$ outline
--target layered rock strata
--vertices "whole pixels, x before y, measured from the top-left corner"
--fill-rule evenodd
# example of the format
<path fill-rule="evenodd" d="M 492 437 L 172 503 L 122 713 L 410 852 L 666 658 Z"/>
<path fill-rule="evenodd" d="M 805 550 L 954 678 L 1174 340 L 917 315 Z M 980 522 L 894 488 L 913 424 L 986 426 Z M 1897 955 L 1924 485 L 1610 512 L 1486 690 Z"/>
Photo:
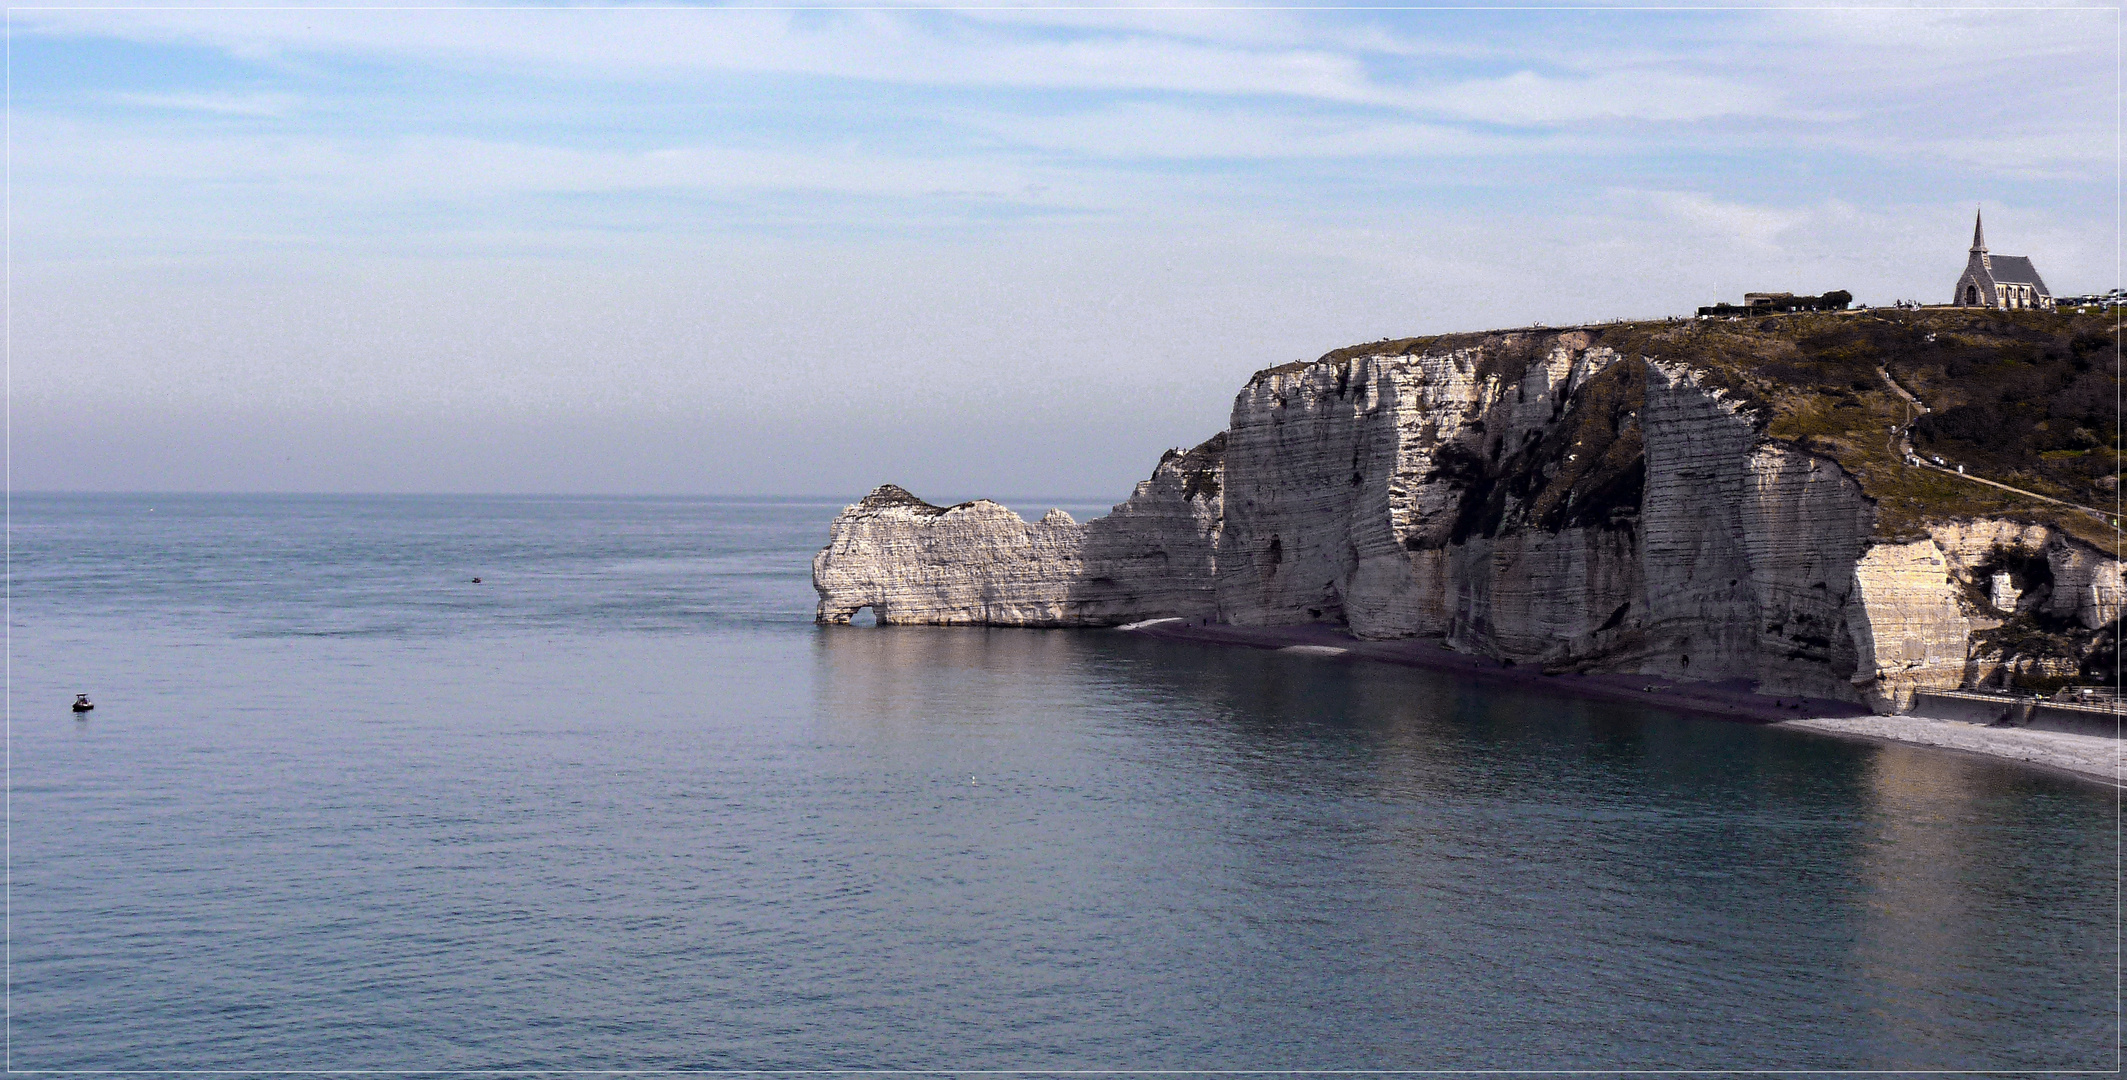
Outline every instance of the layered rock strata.
<path fill-rule="evenodd" d="M 1918 689 L 1978 682 L 2017 662 L 2013 646 L 1987 660 L 1983 635 L 2017 627 L 2080 628 L 2087 647 L 2120 618 L 2120 563 L 2050 526 L 1988 520 L 1936 523 L 1921 537 L 1880 538 L 1875 505 L 1834 459 L 1766 436 L 1764 419 L 1684 364 L 1617 352 L 1583 331 L 1496 334 L 1403 352 L 1351 350 L 1258 373 L 1235 399 L 1228 433 L 1188 452 L 1173 451 L 1114 513 L 1081 525 L 1056 511 L 1034 524 L 991 502 L 939 509 L 889 485 L 844 511 L 814 565 L 821 621 L 838 622 L 869 605 L 883 622 L 1097 627 L 1160 617 L 1209 618 L 1240 625 L 1340 623 L 1358 638 L 1436 637 L 1455 649 L 1548 668 L 1755 681 L 1761 692 L 1845 699 L 1892 711 Z"/>
<path fill-rule="evenodd" d="M 1187 451 L 1171 451 L 1131 497 L 1105 516 L 1081 525 L 1059 509 L 1031 524 L 999 503 L 981 500 L 950 507 L 936 507 L 893 485 L 883 485 L 834 520 L 829 544 L 813 560 L 819 622 L 845 623 L 867 606 L 881 624 L 999 625 L 1045 627 L 1115 625 L 1157 616 L 1215 616 L 1213 589 L 1224 435 Z"/>

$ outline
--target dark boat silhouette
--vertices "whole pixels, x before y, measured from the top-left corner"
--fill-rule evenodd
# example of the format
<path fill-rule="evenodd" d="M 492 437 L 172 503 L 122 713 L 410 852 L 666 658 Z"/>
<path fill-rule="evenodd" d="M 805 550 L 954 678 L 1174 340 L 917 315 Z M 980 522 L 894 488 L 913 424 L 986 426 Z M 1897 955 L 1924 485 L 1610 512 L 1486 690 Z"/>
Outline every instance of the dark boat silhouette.
<path fill-rule="evenodd" d="M 90 711 L 95 707 L 86 694 L 77 694 L 76 698 L 72 705 L 72 711 L 78 713 Z"/>

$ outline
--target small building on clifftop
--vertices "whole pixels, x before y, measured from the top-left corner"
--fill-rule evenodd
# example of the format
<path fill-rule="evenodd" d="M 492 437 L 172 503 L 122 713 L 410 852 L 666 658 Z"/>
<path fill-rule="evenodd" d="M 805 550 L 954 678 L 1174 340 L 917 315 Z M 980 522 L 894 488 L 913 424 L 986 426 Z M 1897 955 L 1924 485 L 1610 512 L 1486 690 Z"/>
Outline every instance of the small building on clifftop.
<path fill-rule="evenodd" d="M 1800 296 L 1787 292 L 1757 292 L 1745 294 L 1745 303 L 1740 306 L 1723 303 L 1699 307 L 1696 313 L 1702 317 L 1734 317 L 1820 311 L 1844 311 L 1852 300 L 1851 294 L 1844 290 L 1835 290 L 1821 295 Z"/>
<path fill-rule="evenodd" d="M 1952 306 L 2003 309 L 2053 309 L 2053 299 L 2028 256 L 1991 256 L 1985 245 L 1980 215 L 1975 211 L 1975 229 L 1967 267 L 1958 280 L 1953 293 Z"/>

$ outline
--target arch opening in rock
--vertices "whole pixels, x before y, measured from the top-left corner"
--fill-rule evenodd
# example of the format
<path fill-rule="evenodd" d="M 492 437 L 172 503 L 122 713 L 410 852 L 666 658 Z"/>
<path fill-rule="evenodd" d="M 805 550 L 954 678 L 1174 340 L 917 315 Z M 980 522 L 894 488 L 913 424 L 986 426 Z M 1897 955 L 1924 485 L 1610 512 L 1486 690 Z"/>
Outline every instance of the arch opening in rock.
<path fill-rule="evenodd" d="M 876 613 L 870 605 L 864 605 L 853 612 L 847 623 L 852 626 L 873 627 L 879 625 Z"/>

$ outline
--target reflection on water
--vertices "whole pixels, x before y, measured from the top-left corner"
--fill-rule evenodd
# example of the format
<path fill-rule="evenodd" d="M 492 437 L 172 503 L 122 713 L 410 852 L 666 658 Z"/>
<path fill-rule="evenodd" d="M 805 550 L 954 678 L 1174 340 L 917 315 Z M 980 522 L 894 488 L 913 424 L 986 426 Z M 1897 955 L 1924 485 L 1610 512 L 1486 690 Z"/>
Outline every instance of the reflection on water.
<path fill-rule="evenodd" d="M 2112 859 L 2111 840 L 2098 830 L 2072 830 L 2035 845 L 2028 824 L 2056 817 L 2100 817 L 2111 810 L 2098 797 L 1995 762 L 1904 746 L 1888 746 L 1871 754 L 1858 863 L 1859 913 L 1855 964 L 1872 993 L 1869 1014 L 1899 1044 L 1939 1042 L 1943 1033 L 1976 1024 L 1995 1025 L 1999 1033 L 1987 1046 L 1945 1062 L 1967 1068 L 1998 1068 L 2041 1058 L 2060 1031 L 2072 1032 L 2094 1049 L 2107 1045 L 2117 1029 L 2108 1009 L 2062 1010 L 2059 1004 L 2092 994 L 2092 983 L 2113 973 L 2115 944 L 2097 930 L 2112 920 L 2114 898 L 2093 887 L 2092 871 Z M 2106 1067 L 2104 1055 L 2093 1051 L 2079 1067 Z"/>
<path fill-rule="evenodd" d="M 17 1069 L 1107 1068 L 2108 1067 L 2113 1058 L 2114 804 L 2099 790 L 1990 763 L 1485 687 L 1394 667 L 1150 641 L 1108 632 L 811 627 L 807 566 L 838 503 L 217 498 L 164 498 L 17 498 L 11 752 L 11 1062 Z M 63 710 L 84 689 L 100 704 L 85 720 Z"/>
<path fill-rule="evenodd" d="M 1190 958 L 1194 993 L 1275 1046 L 1306 1047 L 1333 1015 L 1345 1055 L 1307 1057 L 1313 1065 L 1391 1060 L 1449 1067 L 1514 1061 L 1549 1066 L 2092 1067 L 2110 1060 L 2109 868 L 2108 808 L 2097 792 L 1991 763 L 1533 694 L 1466 687 L 1430 673 L 1278 654 L 1143 641 L 1126 635 L 1037 631 L 831 628 L 817 639 L 823 710 L 842 730 L 1022 745 L 1095 774 L 1054 776 L 1041 823 L 1013 842 L 1072 852 L 1059 863 L 1121 872 L 1108 884 L 1156 906 L 1216 901 L 1217 920 L 1187 932 L 1218 947 Z M 1113 822 L 1118 797 L 1157 837 L 1128 852 L 1094 844 L 1088 822 Z M 962 748 L 969 769 L 1001 767 L 995 756 Z M 1128 776 L 1126 795 L 1101 783 Z"/>

